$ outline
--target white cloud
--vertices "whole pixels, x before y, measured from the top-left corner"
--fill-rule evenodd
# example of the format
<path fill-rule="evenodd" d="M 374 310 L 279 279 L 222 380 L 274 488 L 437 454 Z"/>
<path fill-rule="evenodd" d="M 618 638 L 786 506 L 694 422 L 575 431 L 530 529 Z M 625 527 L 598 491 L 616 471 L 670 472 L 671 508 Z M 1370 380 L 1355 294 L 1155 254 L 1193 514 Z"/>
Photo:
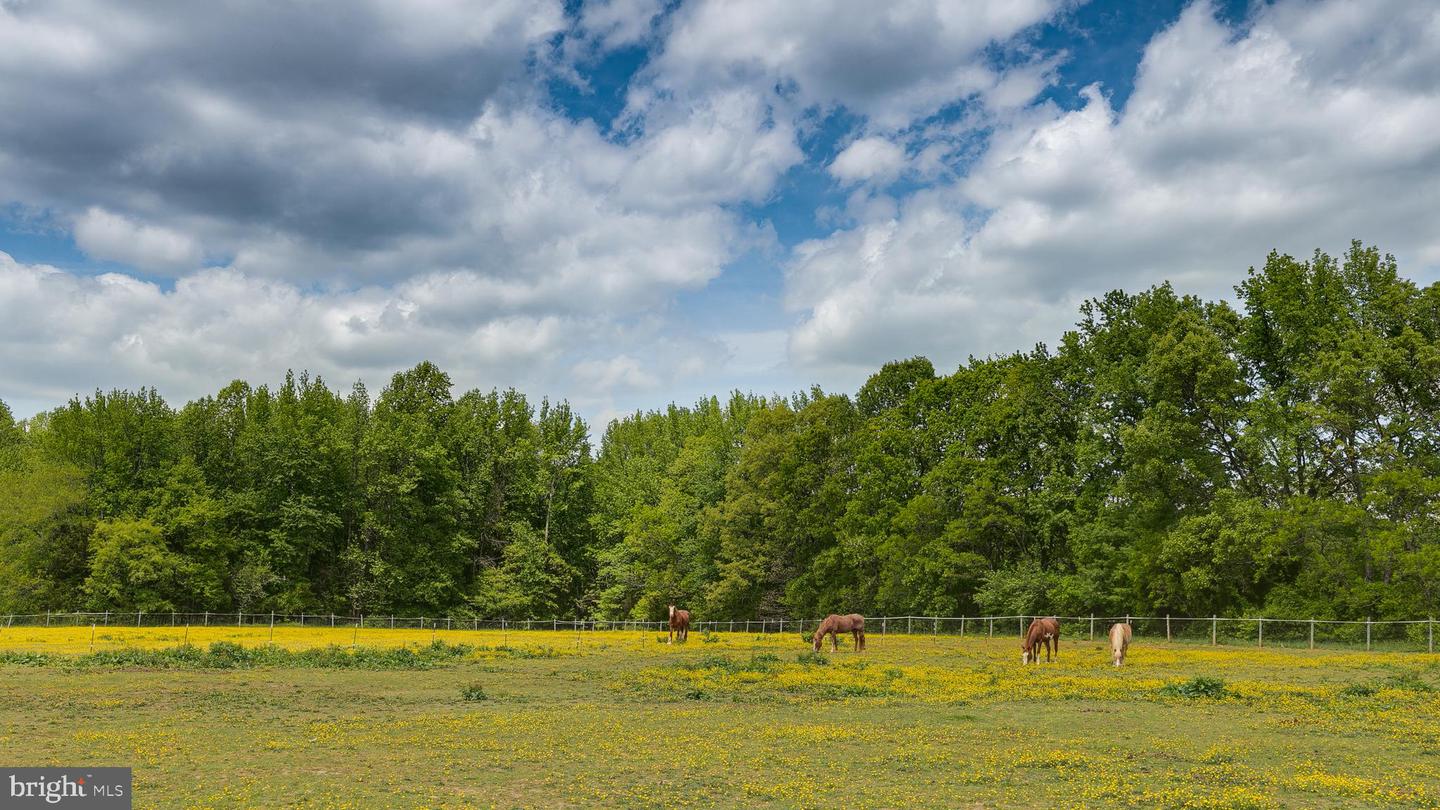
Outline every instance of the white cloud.
<path fill-rule="evenodd" d="M 195 240 L 186 235 L 164 227 L 138 224 L 120 215 L 111 213 L 92 206 L 78 217 L 74 225 L 74 236 L 79 247 L 92 257 L 126 263 L 141 269 L 156 270 L 193 269 L 202 259 L 202 252 Z"/>
<path fill-rule="evenodd" d="M 982 51 L 993 42 L 1005 42 L 1025 29 L 1054 15 L 1062 4 L 1056 0 L 903 0 L 881 4 L 864 0 L 793 0 L 779 4 L 762 0 L 701 0 L 683 5 L 673 16 L 669 35 L 654 70 L 658 84 L 688 95 L 705 88 L 734 83 L 767 90 L 781 84 L 800 107 L 841 105 L 870 118 L 875 127 L 899 127 L 968 95 L 983 98 L 1003 88 L 1005 104 L 1013 104 L 1016 85 L 1001 86 L 1002 76 L 986 64 Z"/>
<path fill-rule="evenodd" d="M 1357 237 L 1396 253 L 1411 273 L 1423 273 L 1440 261 L 1440 236 L 1433 229 L 1433 213 L 1440 205 L 1440 83 L 1416 78 L 1440 75 L 1440 37 L 1415 32 L 1440 32 L 1440 10 L 1420 3 L 1282 3 L 1262 9 L 1238 36 L 1198 3 L 1149 44 L 1125 109 L 1113 110 L 1100 88 L 1087 89 L 1083 108 L 1067 112 L 1048 105 L 1015 116 L 963 179 L 912 194 L 893 215 L 878 215 L 796 249 L 787 273 L 787 301 L 803 319 L 790 338 L 795 363 L 854 382 L 859 369 L 920 351 L 948 364 L 978 354 L 1017 349 L 1037 340 L 1053 341 L 1074 320 L 1077 301 L 1115 287 L 1140 288 L 1170 278 L 1184 290 L 1220 297 L 1273 247 L 1304 256 L 1317 247 L 1338 251 Z"/>
<path fill-rule="evenodd" d="M 857 139 L 837 155 L 828 168 L 831 175 L 844 182 L 878 181 L 883 182 L 894 179 L 905 166 L 905 152 L 900 146 L 884 138 L 871 136 Z"/>

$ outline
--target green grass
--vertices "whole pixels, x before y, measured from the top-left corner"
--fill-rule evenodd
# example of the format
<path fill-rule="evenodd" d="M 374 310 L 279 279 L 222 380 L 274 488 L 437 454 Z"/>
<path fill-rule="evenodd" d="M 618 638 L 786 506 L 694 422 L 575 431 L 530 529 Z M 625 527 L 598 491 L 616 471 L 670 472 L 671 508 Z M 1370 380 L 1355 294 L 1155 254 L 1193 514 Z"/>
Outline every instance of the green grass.
<path fill-rule="evenodd" d="M 129 765 L 135 769 L 136 807 L 838 807 L 1363 807 L 1440 805 L 1440 707 L 1431 691 L 1440 681 L 1439 658 L 1420 654 L 1200 648 L 1136 640 L 1126 668 L 1114 670 L 1099 642 L 1066 642 L 1059 663 L 1022 668 L 1016 640 L 873 636 L 867 652 L 811 656 L 797 637 L 760 639 L 739 633 L 675 646 L 654 643 L 653 633 L 533 633 L 426 648 L 297 651 L 229 649 L 206 665 L 206 650 L 136 649 L 106 658 L 45 654 L 0 665 L 0 747 L 14 765 Z"/>

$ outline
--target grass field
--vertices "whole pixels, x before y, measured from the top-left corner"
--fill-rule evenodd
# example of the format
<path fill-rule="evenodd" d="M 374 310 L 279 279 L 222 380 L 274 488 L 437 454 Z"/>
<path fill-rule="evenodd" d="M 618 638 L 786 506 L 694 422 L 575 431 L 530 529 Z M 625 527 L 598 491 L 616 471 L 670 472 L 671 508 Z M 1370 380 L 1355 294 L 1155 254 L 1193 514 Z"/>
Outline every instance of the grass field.
<path fill-rule="evenodd" d="M 276 628 L 275 649 L 426 647 L 434 641 L 470 646 L 436 660 L 346 669 L 309 661 L 202 669 L 180 658 L 114 657 L 119 652 L 224 642 L 269 646 L 270 628 L 97 628 L 82 627 L 1 629 L 0 742 L 11 765 L 132 765 L 137 807 L 523 807 L 601 806 L 958 807 L 1440 807 L 1440 658 L 1417 653 L 1234 649 L 1136 641 L 1128 667 L 1114 671 L 1099 641 L 1067 640 L 1059 663 L 1022 669 L 1015 639 L 872 635 L 868 651 L 813 657 L 797 636 L 699 635 L 671 648 L 640 632 L 469 632 Z M 92 645 L 112 658 L 88 657 Z"/>

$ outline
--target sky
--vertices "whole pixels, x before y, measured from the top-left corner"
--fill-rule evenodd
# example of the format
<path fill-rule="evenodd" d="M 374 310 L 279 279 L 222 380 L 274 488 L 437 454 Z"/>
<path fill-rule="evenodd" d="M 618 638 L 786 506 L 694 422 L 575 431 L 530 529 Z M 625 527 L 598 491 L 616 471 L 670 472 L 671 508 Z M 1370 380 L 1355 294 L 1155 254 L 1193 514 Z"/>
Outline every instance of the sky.
<path fill-rule="evenodd" d="M 429 359 L 449 372 L 459 391 L 510 387 L 570 402 L 595 425 L 628 412 L 730 391 L 854 390 L 885 361 L 924 354 L 943 372 L 976 357 L 1056 343 L 1086 298 L 1171 281 L 1180 291 L 1220 299 L 1269 253 L 1341 252 L 1356 238 L 1394 254 L 1407 276 L 1428 284 L 1440 273 L 1440 4 L 1402 0 L 1211 2 L 1028 0 L 522 0 L 295 3 L 75 0 L 0 0 L 0 398 L 25 417 L 97 389 L 155 387 L 175 406 L 238 379 L 271 384 L 302 368 L 344 391 L 357 379 L 378 393 L 392 373 Z"/>

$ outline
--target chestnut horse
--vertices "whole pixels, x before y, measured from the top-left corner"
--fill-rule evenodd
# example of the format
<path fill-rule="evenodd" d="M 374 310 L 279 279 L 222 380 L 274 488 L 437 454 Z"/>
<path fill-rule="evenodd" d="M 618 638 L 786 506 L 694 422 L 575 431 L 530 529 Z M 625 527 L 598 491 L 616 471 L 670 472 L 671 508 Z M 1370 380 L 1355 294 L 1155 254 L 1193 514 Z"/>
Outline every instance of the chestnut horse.
<path fill-rule="evenodd" d="M 838 651 L 838 633 L 847 632 L 852 633 L 854 639 L 856 652 L 863 651 L 865 647 L 864 618 L 861 614 L 850 614 L 844 615 L 830 614 L 822 622 L 813 635 L 813 650 L 817 652 L 821 649 L 823 639 L 826 634 L 830 634 L 832 645 L 832 653 Z"/>
<path fill-rule="evenodd" d="M 678 610 L 673 604 L 669 606 L 669 632 L 667 636 L 667 643 L 672 643 L 676 636 L 682 644 L 688 639 L 688 632 L 690 621 L 690 613 L 686 610 Z"/>
<path fill-rule="evenodd" d="M 1047 618 L 1037 618 L 1030 624 L 1022 645 L 1022 664 L 1027 664 L 1033 662 L 1038 663 L 1038 645 L 1044 644 L 1046 651 L 1046 662 L 1051 661 L 1051 644 L 1053 640 L 1055 658 L 1058 659 L 1058 651 L 1060 634 L 1058 620 L 1052 616 Z"/>
<path fill-rule="evenodd" d="M 1132 627 L 1126 623 L 1115 623 L 1109 631 L 1113 665 L 1119 667 L 1123 665 L 1132 635 Z"/>

